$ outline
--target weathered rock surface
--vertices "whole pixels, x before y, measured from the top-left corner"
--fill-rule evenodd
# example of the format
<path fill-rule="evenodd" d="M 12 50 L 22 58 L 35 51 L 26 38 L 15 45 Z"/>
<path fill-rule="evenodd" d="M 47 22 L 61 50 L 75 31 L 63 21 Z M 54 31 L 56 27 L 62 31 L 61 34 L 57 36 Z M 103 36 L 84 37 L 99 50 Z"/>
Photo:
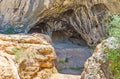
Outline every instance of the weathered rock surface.
<path fill-rule="evenodd" d="M 5 33 L 17 33 L 21 32 L 26 33 L 30 30 L 30 32 L 35 31 L 41 32 L 44 33 L 48 33 L 51 37 L 53 34 L 53 37 L 58 38 L 66 37 L 66 38 L 71 40 L 72 41 L 71 39 L 80 39 L 81 37 L 90 45 L 92 45 L 98 43 L 101 37 L 105 36 L 105 32 L 104 28 L 105 28 L 102 21 L 104 17 L 107 12 L 120 12 L 120 1 L 118 0 L 1 0 L 0 3 L 0 32 Z M 63 37 L 58 37 L 61 35 Z M 79 44 L 79 40 L 75 42 L 78 42 Z M 34 27 L 36 28 L 31 28 Z M 75 34 L 76 32 L 76 36 Z"/>
<path fill-rule="evenodd" d="M 18 71 L 17 68 L 17 67 L 14 61 L 12 60 L 14 56 L 4 53 L 6 52 L 1 52 L 0 50 L 0 79 L 20 79 L 20 78 L 17 71 Z"/>
<path fill-rule="evenodd" d="M 49 37 L 42 34 L 23 35 L 6 35 L 0 34 L 0 79 L 62 79 L 60 78 L 65 79 L 112 79 L 112 73 L 109 69 L 108 67 L 109 63 L 108 64 L 106 55 L 103 50 L 103 47 L 106 47 L 112 49 L 116 48 L 118 45 L 116 44 L 117 40 L 114 38 L 113 37 L 106 40 L 99 44 L 96 48 L 93 54 L 90 58 L 89 57 L 85 63 L 84 68 L 84 69 L 81 75 L 78 76 L 72 75 L 58 74 L 54 64 L 55 57 L 56 59 L 56 53 L 55 55 L 54 49 L 51 45 L 50 39 Z"/>
<path fill-rule="evenodd" d="M 48 79 L 52 74 L 57 72 L 54 65 L 54 60 L 56 59 L 56 55 L 54 49 L 50 43 L 50 38 L 48 36 L 41 34 L 23 35 L 24 34 L 18 35 L 6 35 L 0 34 L 0 79 Z"/>
<path fill-rule="evenodd" d="M 84 70 L 81 75 L 81 79 L 114 79 L 112 77 L 112 73 L 109 69 L 109 63 L 107 59 L 106 53 L 104 52 L 103 48 L 106 47 L 110 49 L 114 49 L 119 46 L 118 45 L 118 44 L 116 39 L 112 37 L 110 38 L 109 38 L 104 41 L 97 46 L 92 56 L 86 60 L 88 61 L 85 62 L 84 69 Z"/>

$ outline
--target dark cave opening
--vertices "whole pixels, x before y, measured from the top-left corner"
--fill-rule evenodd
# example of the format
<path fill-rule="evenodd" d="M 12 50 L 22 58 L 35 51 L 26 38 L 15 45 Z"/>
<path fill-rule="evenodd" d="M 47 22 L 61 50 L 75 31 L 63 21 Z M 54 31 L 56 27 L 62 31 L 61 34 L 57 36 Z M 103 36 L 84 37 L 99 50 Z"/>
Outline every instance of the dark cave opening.
<path fill-rule="evenodd" d="M 50 30 L 53 28 L 47 27 L 46 28 L 46 24 L 43 22 L 39 24 L 38 24 L 30 29 L 29 33 L 28 31 L 29 34 L 34 33 L 40 33 L 45 34 L 49 36 L 50 36 L 53 42 L 65 42 L 63 43 L 68 42 L 70 42 L 77 45 L 83 46 L 87 46 L 87 44 L 85 40 L 81 37 L 81 35 L 76 32 L 73 28 L 69 28 L 68 30 L 68 28 L 59 30 Z"/>

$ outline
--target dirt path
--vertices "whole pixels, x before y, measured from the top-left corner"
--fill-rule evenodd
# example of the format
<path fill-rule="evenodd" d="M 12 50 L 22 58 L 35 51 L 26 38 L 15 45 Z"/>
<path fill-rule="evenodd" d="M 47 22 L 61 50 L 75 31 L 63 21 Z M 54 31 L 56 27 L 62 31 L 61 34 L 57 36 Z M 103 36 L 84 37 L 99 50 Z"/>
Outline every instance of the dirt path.
<path fill-rule="evenodd" d="M 51 77 L 51 79 L 81 79 L 81 77 L 79 76 L 71 75 L 61 74 L 57 73 L 59 74 L 53 74 Z"/>
<path fill-rule="evenodd" d="M 66 43 L 67 42 L 62 42 L 60 43 L 54 43 L 54 45 L 53 45 L 55 48 L 57 56 L 57 59 L 55 63 L 57 68 L 59 72 L 59 73 L 73 75 L 80 75 L 82 71 L 84 66 L 84 61 L 85 63 L 86 59 L 92 55 L 92 49 L 91 49 L 86 46 L 80 46 L 72 44 L 68 42 Z"/>

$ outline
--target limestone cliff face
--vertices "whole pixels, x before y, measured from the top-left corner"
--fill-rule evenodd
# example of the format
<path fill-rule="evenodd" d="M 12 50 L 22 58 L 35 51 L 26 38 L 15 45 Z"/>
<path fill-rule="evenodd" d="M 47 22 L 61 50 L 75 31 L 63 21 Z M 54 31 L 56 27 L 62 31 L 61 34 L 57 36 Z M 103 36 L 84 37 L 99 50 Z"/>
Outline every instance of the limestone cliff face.
<path fill-rule="evenodd" d="M 104 28 L 105 28 L 102 21 L 104 17 L 107 12 L 120 12 L 120 1 L 118 0 L 1 0 L 0 3 L 0 32 L 4 33 L 9 31 L 10 34 L 12 29 L 12 31 L 15 31 L 11 33 L 25 33 L 35 31 L 48 34 L 53 37 L 56 37 L 61 35 L 72 41 L 74 41 L 75 40 L 71 40 L 74 38 L 79 40 L 82 37 L 88 44 L 89 45 L 93 45 L 99 42 L 100 38 L 104 36 L 105 36 L 105 32 Z"/>

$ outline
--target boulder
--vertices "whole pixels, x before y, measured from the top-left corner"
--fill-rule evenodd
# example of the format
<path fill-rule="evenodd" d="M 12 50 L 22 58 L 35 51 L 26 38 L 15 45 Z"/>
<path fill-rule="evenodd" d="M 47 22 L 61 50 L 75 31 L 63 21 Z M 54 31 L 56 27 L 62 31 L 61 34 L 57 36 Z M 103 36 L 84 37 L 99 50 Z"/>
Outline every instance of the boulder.
<path fill-rule="evenodd" d="M 111 70 L 109 68 L 109 64 L 111 63 L 108 62 L 108 58 L 106 53 L 104 52 L 103 48 L 108 47 L 106 48 L 112 49 L 116 49 L 118 47 L 118 43 L 116 42 L 118 42 L 116 38 L 112 37 L 109 38 L 105 40 L 101 43 L 98 45 L 97 46 L 92 56 L 86 60 L 88 61 L 85 62 L 84 69 L 84 70 L 81 75 L 81 79 L 113 79 L 112 75 L 113 77 Z"/>
<path fill-rule="evenodd" d="M 48 77 L 54 73 L 58 72 L 57 71 L 55 68 L 54 63 L 55 58 L 56 60 L 56 56 L 53 46 L 52 48 L 51 42 L 49 36 L 48 36 L 41 34 L 23 35 L 25 34 L 13 35 L 8 35 L 0 34 L 0 79 L 48 79 Z"/>

